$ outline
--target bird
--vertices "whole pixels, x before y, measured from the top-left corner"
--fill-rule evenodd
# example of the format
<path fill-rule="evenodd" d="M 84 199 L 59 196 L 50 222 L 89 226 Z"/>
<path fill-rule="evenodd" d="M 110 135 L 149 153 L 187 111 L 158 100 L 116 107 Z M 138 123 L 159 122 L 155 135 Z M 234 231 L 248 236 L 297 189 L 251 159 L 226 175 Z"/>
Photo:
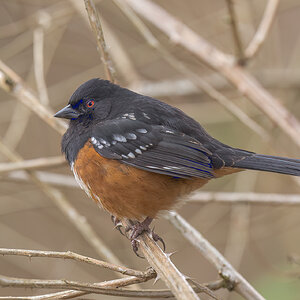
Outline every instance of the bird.
<path fill-rule="evenodd" d="M 300 159 L 259 154 L 227 145 L 210 136 L 198 122 L 179 109 L 153 98 L 135 92 L 103 79 L 93 78 L 80 85 L 71 96 L 67 105 L 55 114 L 54 117 L 69 119 L 69 126 L 62 139 L 61 148 L 80 187 L 100 206 L 110 213 L 116 226 L 123 220 L 129 220 L 130 239 L 134 252 L 138 251 L 137 238 L 145 231 L 151 233 L 154 240 L 164 243 L 162 238 L 150 230 L 150 223 L 162 213 L 176 207 L 186 195 L 203 186 L 210 180 L 248 169 L 300 176 Z"/>

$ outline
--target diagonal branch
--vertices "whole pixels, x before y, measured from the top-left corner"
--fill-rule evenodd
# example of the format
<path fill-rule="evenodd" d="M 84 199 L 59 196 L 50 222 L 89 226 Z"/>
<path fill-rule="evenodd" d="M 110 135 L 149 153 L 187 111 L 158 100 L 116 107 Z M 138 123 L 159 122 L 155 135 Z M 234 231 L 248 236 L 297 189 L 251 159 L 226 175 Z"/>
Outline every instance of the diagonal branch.
<path fill-rule="evenodd" d="M 11 94 L 18 99 L 21 103 L 27 107 L 36 114 L 42 119 L 49 125 L 59 133 L 62 134 L 66 131 L 67 127 L 67 123 L 63 121 L 53 118 L 53 113 L 49 111 L 46 107 L 42 105 L 35 94 L 16 73 L 6 65 L 0 60 L 0 87 L 7 92 Z"/>
<path fill-rule="evenodd" d="M 259 84 L 257 80 L 241 67 L 235 64 L 232 57 L 223 53 L 205 40 L 188 27 L 159 6 L 148 0 L 125 0 L 132 8 L 162 31 L 175 43 L 184 47 L 209 66 L 219 72 L 241 92 L 245 96 L 255 104 L 259 109 L 263 111 L 268 118 L 282 129 L 293 141 L 296 145 L 300 147 L 300 124 L 296 117 L 291 113 L 275 98 Z"/>
<path fill-rule="evenodd" d="M 149 234 L 145 232 L 136 239 L 139 243 L 139 247 L 145 257 L 151 266 L 156 272 L 159 279 L 162 279 L 167 286 L 172 292 L 176 298 L 182 300 L 199 299 L 188 282 L 185 277 L 170 260 L 170 255 L 168 255 L 161 250 L 156 243 L 150 236 Z M 126 227 L 131 225 L 127 220 L 122 223 Z"/>
<path fill-rule="evenodd" d="M 26 172 L 31 181 L 39 187 L 44 194 L 54 202 L 54 203 L 67 218 L 82 235 L 86 241 L 90 244 L 99 255 L 105 257 L 109 261 L 113 263 L 121 265 L 120 261 L 97 235 L 93 229 L 83 216 L 77 211 L 60 191 L 56 189 L 41 181 L 35 171 L 27 170 Z M 8 148 L 0 141 L 0 153 L 2 153 L 10 160 L 14 162 L 19 162 L 23 160 L 21 156 Z"/>
<path fill-rule="evenodd" d="M 237 52 L 237 55 L 239 64 L 243 65 L 245 56 L 242 42 L 239 31 L 237 18 L 234 6 L 234 4 L 233 0 L 226 0 L 227 5 L 230 16 L 230 22 L 232 29 L 233 36 Z"/>
<path fill-rule="evenodd" d="M 183 74 L 197 87 L 199 91 L 203 91 L 211 98 L 216 101 L 238 120 L 245 124 L 245 125 L 258 134 L 265 140 L 269 140 L 270 137 L 266 131 L 256 122 L 250 117 L 241 109 L 206 81 L 199 76 L 188 68 L 174 56 L 168 51 L 164 48 L 158 40 L 151 32 L 148 28 L 132 10 L 130 6 L 124 2 L 120 0 L 114 0 L 114 2 L 124 13 L 141 34 L 145 39 L 150 46 L 157 50 L 168 63 L 175 69 L 179 72 Z"/>
<path fill-rule="evenodd" d="M 219 274 L 227 283 L 227 288 L 230 290 L 234 290 L 241 295 L 247 299 L 258 300 L 265 300 L 247 281 L 242 275 L 238 273 L 216 248 L 215 248 L 194 228 L 179 215 L 174 212 L 170 212 L 166 217 L 175 227 L 176 229 L 180 231 L 187 240 L 198 249 L 207 260 L 218 270 Z"/>
<path fill-rule="evenodd" d="M 253 38 L 248 46 L 245 51 L 245 59 L 249 60 L 255 56 L 261 47 L 263 43 L 266 39 L 270 29 L 274 20 L 277 9 L 279 2 L 279 0 L 269 0 L 267 4 L 260 24 Z"/>

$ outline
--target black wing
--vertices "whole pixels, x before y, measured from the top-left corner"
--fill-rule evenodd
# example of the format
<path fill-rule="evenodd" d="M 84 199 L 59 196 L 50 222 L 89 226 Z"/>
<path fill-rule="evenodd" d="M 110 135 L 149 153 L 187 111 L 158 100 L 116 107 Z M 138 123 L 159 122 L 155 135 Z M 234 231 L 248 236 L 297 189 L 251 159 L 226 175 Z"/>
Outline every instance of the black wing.
<path fill-rule="evenodd" d="M 144 170 L 181 178 L 189 178 L 193 177 L 206 178 L 214 177 L 211 160 L 211 152 L 204 147 L 199 141 L 187 135 L 175 131 L 164 126 L 157 125 L 153 126 L 137 120 L 123 119 L 117 119 L 115 120 L 109 120 L 98 124 L 92 133 L 91 142 L 98 153 L 102 156 L 107 158 L 120 160 L 124 163 Z"/>

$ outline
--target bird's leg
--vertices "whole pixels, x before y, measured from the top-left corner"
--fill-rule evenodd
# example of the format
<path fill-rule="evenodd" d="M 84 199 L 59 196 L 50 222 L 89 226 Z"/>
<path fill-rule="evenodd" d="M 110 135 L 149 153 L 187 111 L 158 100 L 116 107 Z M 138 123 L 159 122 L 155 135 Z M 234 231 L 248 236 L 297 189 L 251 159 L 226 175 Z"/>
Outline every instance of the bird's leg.
<path fill-rule="evenodd" d="M 137 256 L 139 256 L 137 252 L 138 250 L 138 243 L 136 239 L 144 232 L 148 232 L 155 242 L 159 241 L 162 243 L 163 247 L 163 251 L 165 251 L 165 244 L 162 238 L 155 233 L 149 227 L 153 219 L 149 217 L 146 217 L 144 221 L 134 223 L 133 221 L 129 220 L 131 224 L 131 225 L 126 227 L 125 232 L 131 231 L 129 238 L 131 242 L 133 249 L 133 250 Z"/>
<path fill-rule="evenodd" d="M 111 218 L 111 219 L 115 226 L 114 228 L 118 230 L 123 236 L 124 234 L 121 229 L 123 226 L 122 222 L 116 217 L 112 215 Z"/>

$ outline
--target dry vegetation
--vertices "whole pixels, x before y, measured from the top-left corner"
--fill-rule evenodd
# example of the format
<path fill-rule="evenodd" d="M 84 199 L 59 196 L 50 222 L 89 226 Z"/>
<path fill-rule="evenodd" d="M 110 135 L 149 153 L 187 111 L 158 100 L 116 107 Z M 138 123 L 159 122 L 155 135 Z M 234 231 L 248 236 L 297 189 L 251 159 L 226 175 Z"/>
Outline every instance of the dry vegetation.
<path fill-rule="evenodd" d="M 105 37 L 104 41 L 92 2 L 85 0 L 1 0 L 0 5 L 0 95 L 1 99 L 0 122 L 0 243 L 0 299 L 119 299 L 123 297 L 156 298 L 176 297 L 182 299 L 299 299 L 300 291 L 298 278 L 300 270 L 299 216 L 300 210 L 299 180 L 288 176 L 247 171 L 211 182 L 201 191 L 189 198 L 185 206 L 156 221 L 156 232 L 163 236 L 167 246 L 166 254 L 146 235 L 140 237 L 141 251 L 147 260 L 141 260 L 134 255 L 127 239 L 114 230 L 108 214 L 98 209 L 76 185 L 64 160 L 60 155 L 59 142 L 67 124 L 52 117 L 53 112 L 62 107 L 79 84 L 93 77 L 108 78 L 139 92 L 150 95 L 177 106 L 198 120 L 212 135 L 230 145 L 255 151 L 299 158 L 300 137 L 299 69 L 299 33 L 300 3 L 295 0 L 242 1 L 224 0 L 153 1 L 149 0 L 95 0 Z M 89 19 L 84 4 L 89 8 Z"/>

